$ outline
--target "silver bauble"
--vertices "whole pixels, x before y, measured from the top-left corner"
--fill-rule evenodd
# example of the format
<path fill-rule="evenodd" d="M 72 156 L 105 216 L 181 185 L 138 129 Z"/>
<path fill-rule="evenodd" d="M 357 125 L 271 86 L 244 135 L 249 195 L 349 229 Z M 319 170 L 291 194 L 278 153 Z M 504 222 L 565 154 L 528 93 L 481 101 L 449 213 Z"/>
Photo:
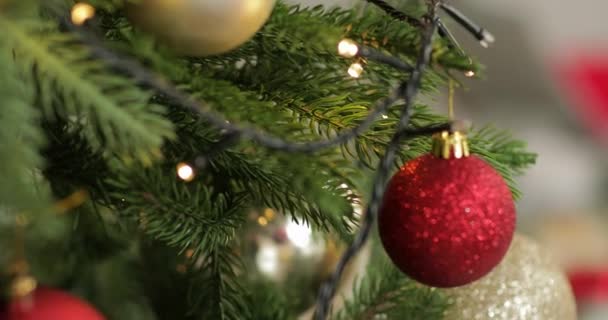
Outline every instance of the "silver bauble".
<path fill-rule="evenodd" d="M 344 244 L 331 236 L 325 236 L 321 233 L 313 232 L 311 228 L 303 223 L 299 224 L 269 209 L 260 212 L 252 211 L 242 239 L 240 251 L 246 266 L 248 277 L 261 277 L 276 284 L 285 296 L 298 303 L 292 307 L 299 312 L 303 312 L 298 319 L 310 319 L 319 288 L 334 270 L 345 248 Z M 337 309 L 342 303 L 342 299 L 350 296 L 356 277 L 364 272 L 369 256 L 367 248 L 348 264 L 337 290 L 339 299 L 334 300 L 334 305 Z"/>
<path fill-rule="evenodd" d="M 483 278 L 473 283 L 462 287 L 442 290 L 449 298 L 452 304 L 446 312 L 445 320 L 492 320 L 496 319 L 513 320 L 573 320 L 577 319 L 575 301 L 567 278 L 552 258 L 533 241 L 521 235 L 516 235 L 507 254 L 504 259 L 493 271 Z"/>
<path fill-rule="evenodd" d="M 184 55 L 197 56 L 203 56 L 224 53 L 237 47 L 249 39 L 258 31 L 268 18 L 273 8 L 275 0 L 143 0 L 129 6 L 127 11 L 130 19 L 135 25 L 146 31 L 151 33 L 164 42 L 176 52 Z"/>

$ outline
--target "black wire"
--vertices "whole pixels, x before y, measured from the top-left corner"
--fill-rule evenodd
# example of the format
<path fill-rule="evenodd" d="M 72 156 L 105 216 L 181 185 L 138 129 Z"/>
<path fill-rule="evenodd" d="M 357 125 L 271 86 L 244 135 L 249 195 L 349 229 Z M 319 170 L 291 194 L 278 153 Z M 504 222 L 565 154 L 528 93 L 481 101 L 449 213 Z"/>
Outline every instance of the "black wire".
<path fill-rule="evenodd" d="M 423 72 L 430 60 L 432 51 L 432 39 L 439 19 L 435 17 L 432 22 L 425 31 L 423 37 L 422 48 L 415 67 L 408 82 L 402 93 L 406 102 L 401 114 L 399 123 L 397 129 L 390 142 L 381 160 L 374 180 L 372 194 L 360 229 L 354 240 L 343 254 L 332 275 L 324 284 L 321 288 L 317 300 L 317 305 L 314 318 L 316 320 L 325 320 L 329 311 L 334 294 L 343 272 L 348 263 L 361 249 L 365 244 L 368 238 L 380 207 L 386 185 L 386 181 L 401 141 L 407 137 L 402 131 L 407 127 L 412 113 L 413 100 L 419 89 Z"/>
<path fill-rule="evenodd" d="M 392 56 L 387 55 L 373 48 L 365 46 L 359 46 L 358 56 L 374 61 L 388 65 L 396 69 L 406 72 L 412 71 L 413 67 L 407 63 L 399 59 Z"/>
<path fill-rule="evenodd" d="M 433 18 L 431 23 L 426 27 L 423 35 L 422 48 L 414 68 L 402 64 L 398 69 L 411 71 L 411 76 L 392 92 L 388 97 L 377 102 L 371 112 L 357 127 L 343 131 L 331 139 L 302 143 L 289 142 L 249 127 L 239 126 L 229 122 L 220 114 L 213 111 L 206 105 L 196 101 L 160 77 L 141 66 L 137 61 L 122 56 L 109 50 L 95 37 L 81 27 L 77 27 L 66 20 L 62 25 L 80 36 L 80 40 L 90 47 L 92 55 L 102 60 L 110 67 L 129 75 L 140 84 L 150 87 L 220 129 L 224 130 L 228 133 L 215 144 L 215 148 L 205 157 L 201 156 L 194 162 L 203 167 L 208 161 L 210 155 L 216 154 L 217 150 L 226 148 L 242 139 L 249 139 L 269 148 L 289 152 L 311 152 L 345 143 L 359 135 L 371 126 L 379 115 L 385 113 L 389 107 L 403 97 L 405 101 L 396 130 L 379 164 L 377 174 L 374 180 L 372 194 L 359 232 L 349 247 L 344 253 L 330 279 L 324 284 L 319 292 L 315 314 L 315 320 L 324 320 L 327 316 L 336 287 L 347 264 L 363 247 L 369 236 L 380 206 L 391 166 L 402 141 L 415 135 L 435 133 L 450 128 L 451 123 L 412 129 L 407 128 L 412 115 L 413 100 L 419 89 L 423 72 L 430 61 L 432 50 L 432 38 L 440 20 L 434 15 L 434 6 L 431 10 Z M 410 19 L 414 19 L 416 25 L 422 26 L 422 22 L 408 16 L 400 15 L 383 1 L 367 0 L 377 5 L 393 16 L 411 23 Z M 383 62 L 395 66 L 395 59 L 379 59 Z M 368 50 L 363 52 L 375 55 L 380 53 Z"/>
<path fill-rule="evenodd" d="M 392 17 L 398 20 L 407 22 L 411 25 L 419 28 L 423 26 L 420 20 L 414 17 L 408 15 L 403 12 L 398 10 L 389 4 L 385 1 L 381 0 L 366 0 L 366 1 L 375 5 L 381 9 L 386 13 Z"/>
<path fill-rule="evenodd" d="M 227 132 L 216 142 L 212 144 L 208 151 L 204 154 L 198 155 L 195 159 L 193 163 L 198 169 L 202 169 L 206 167 L 212 159 L 223 151 L 235 145 L 240 141 L 241 137 L 239 133 L 233 132 Z"/>
<path fill-rule="evenodd" d="M 438 22 L 438 34 L 443 38 L 449 41 L 449 47 L 457 50 L 461 56 L 466 56 L 465 52 L 462 48 L 457 40 L 446 25 L 440 20 Z"/>
<path fill-rule="evenodd" d="M 252 127 L 244 126 L 229 122 L 224 116 L 214 111 L 207 105 L 194 99 L 181 91 L 164 79 L 146 69 L 136 60 L 118 54 L 108 49 L 93 35 L 81 27 L 76 26 L 68 22 L 63 22 L 64 27 L 78 35 L 81 41 L 89 47 L 93 56 L 103 61 L 110 67 L 131 77 L 140 84 L 151 88 L 175 103 L 189 110 L 212 125 L 220 129 L 237 134 L 243 139 L 252 140 L 268 148 L 281 151 L 309 153 L 343 144 L 360 135 L 368 129 L 380 115 L 386 113 L 389 108 L 401 98 L 399 92 L 402 88 L 397 88 L 390 93 L 388 97 L 378 101 L 367 116 L 355 127 L 341 131 L 334 138 L 309 142 L 299 143 L 287 141 L 258 130 Z"/>
<path fill-rule="evenodd" d="M 447 14 L 468 31 L 479 41 L 485 46 L 490 43 L 494 42 L 494 38 L 492 34 L 488 31 L 478 25 L 473 21 L 453 6 L 441 2 L 440 6 Z"/>

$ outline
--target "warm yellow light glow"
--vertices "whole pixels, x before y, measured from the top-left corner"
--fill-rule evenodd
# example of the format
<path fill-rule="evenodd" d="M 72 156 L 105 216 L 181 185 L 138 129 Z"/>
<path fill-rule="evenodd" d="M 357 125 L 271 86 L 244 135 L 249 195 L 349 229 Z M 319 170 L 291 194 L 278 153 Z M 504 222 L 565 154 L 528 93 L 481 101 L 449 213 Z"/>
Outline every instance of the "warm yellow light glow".
<path fill-rule="evenodd" d="M 85 3 L 77 3 L 72 7 L 71 14 L 71 18 L 72 22 L 76 25 L 81 25 L 85 23 L 88 19 L 92 18 L 95 14 L 95 8 L 89 4 Z"/>
<path fill-rule="evenodd" d="M 268 208 L 264 210 L 264 214 L 265 218 L 269 221 L 271 221 L 275 218 L 276 214 L 274 210 L 270 208 Z"/>
<path fill-rule="evenodd" d="M 347 58 L 351 58 L 356 56 L 358 52 L 359 48 L 355 42 L 349 39 L 343 39 L 338 45 L 338 53 L 342 56 Z"/>
<path fill-rule="evenodd" d="M 261 216 L 257 219 L 258 224 L 262 226 L 266 226 L 268 224 L 268 220 L 265 217 Z"/>
<path fill-rule="evenodd" d="M 184 264 L 180 264 L 176 265 L 176 271 L 181 274 L 185 274 L 187 271 L 187 266 Z"/>
<path fill-rule="evenodd" d="M 467 77 L 471 77 L 475 76 L 475 72 L 471 70 L 467 70 L 469 71 L 465 71 L 464 74 Z"/>
<path fill-rule="evenodd" d="M 355 78 L 359 78 L 361 75 L 363 71 L 363 67 L 361 63 L 352 63 L 348 70 L 348 74 L 352 77 Z"/>
<path fill-rule="evenodd" d="M 177 166 L 177 174 L 179 178 L 187 182 L 191 181 L 194 179 L 195 175 L 194 169 L 189 165 L 185 163 L 179 163 Z"/>

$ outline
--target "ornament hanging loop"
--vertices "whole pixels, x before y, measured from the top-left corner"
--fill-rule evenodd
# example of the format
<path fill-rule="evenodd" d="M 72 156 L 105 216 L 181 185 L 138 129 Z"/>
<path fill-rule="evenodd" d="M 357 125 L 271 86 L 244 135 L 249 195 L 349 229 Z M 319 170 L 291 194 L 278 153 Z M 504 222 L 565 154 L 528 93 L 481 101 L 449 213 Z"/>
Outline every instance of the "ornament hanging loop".
<path fill-rule="evenodd" d="M 470 154 L 466 133 L 462 130 L 453 126 L 452 130 L 440 132 L 433 136 L 432 150 L 432 154 L 438 158 L 447 159 L 455 158 L 458 159 L 469 156 Z M 454 80 L 450 78 L 448 86 L 448 118 L 453 124 L 455 121 L 455 106 L 454 102 L 455 86 Z"/>
<path fill-rule="evenodd" d="M 448 118 L 450 121 L 454 121 L 455 117 L 454 95 L 455 86 L 454 81 L 451 77 L 449 80 L 448 87 Z"/>

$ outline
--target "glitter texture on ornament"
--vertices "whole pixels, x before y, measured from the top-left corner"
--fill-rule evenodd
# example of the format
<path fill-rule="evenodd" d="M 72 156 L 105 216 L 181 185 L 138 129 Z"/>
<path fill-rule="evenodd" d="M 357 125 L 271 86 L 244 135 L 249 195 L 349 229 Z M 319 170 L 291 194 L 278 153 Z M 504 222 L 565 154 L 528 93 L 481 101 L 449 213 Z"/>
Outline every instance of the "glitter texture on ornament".
<path fill-rule="evenodd" d="M 480 278 L 489 272 L 501 261 L 511 242 L 515 226 L 515 209 L 511 193 L 503 178 L 488 164 L 476 156 L 472 156 L 459 159 L 442 159 L 430 154 L 415 159 L 405 164 L 392 179 L 385 194 L 383 206 L 379 218 L 379 230 L 383 245 L 393 262 L 407 275 L 424 284 L 437 287 L 453 287 L 467 284 Z"/>
<path fill-rule="evenodd" d="M 516 235 L 510 248 L 502 263 L 484 278 L 469 285 L 458 288 L 448 289 L 440 289 L 447 295 L 452 306 L 446 311 L 445 320 L 576 320 L 576 304 L 569 283 L 563 272 L 550 256 L 538 245 L 527 237 L 520 235 Z"/>

